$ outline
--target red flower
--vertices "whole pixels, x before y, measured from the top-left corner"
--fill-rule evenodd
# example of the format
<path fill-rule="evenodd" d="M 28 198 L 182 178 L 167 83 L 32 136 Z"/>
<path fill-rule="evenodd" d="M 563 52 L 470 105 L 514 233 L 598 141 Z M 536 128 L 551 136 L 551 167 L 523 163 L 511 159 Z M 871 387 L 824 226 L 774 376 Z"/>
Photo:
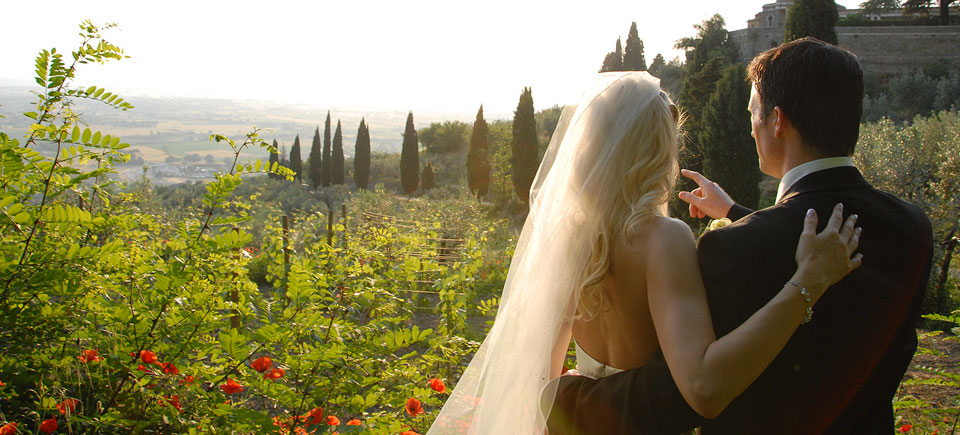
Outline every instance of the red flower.
<path fill-rule="evenodd" d="M 191 384 L 195 381 L 193 376 L 192 375 L 188 375 L 181 379 L 180 382 L 181 385 L 186 384 Z"/>
<path fill-rule="evenodd" d="M 285 372 L 285 370 L 281 368 L 274 368 L 263 376 L 264 379 L 278 379 L 284 376 Z"/>
<path fill-rule="evenodd" d="M 906 433 L 910 431 L 912 429 L 912 425 L 908 424 L 904 424 L 906 425 L 902 425 L 899 430 L 902 433 Z"/>
<path fill-rule="evenodd" d="M 79 402 L 79 400 L 71 398 L 68 398 L 57 404 L 56 407 L 62 415 L 68 413 L 74 413 L 76 407 Z"/>
<path fill-rule="evenodd" d="M 361 421 L 358 419 L 351 419 L 345 424 L 348 425 L 359 426 L 361 425 Z"/>
<path fill-rule="evenodd" d="M 336 416 L 330 415 L 331 416 L 327 416 L 326 420 L 328 425 L 337 426 L 341 425 L 340 424 L 340 420 Z"/>
<path fill-rule="evenodd" d="M 171 396 L 167 396 L 158 400 L 158 404 L 162 407 L 166 407 L 168 404 L 173 407 L 178 411 L 180 411 L 182 407 L 180 403 L 178 395 L 173 395 Z"/>
<path fill-rule="evenodd" d="M 163 373 L 177 375 L 175 374 L 179 374 L 179 370 L 177 369 L 173 363 L 159 363 L 162 368 Z"/>
<path fill-rule="evenodd" d="M 100 361 L 104 359 L 98 355 L 98 350 L 94 349 L 82 350 L 82 354 L 78 358 L 81 362 L 86 363 Z"/>
<path fill-rule="evenodd" d="M 445 385 L 443 381 L 439 379 L 434 378 L 429 380 L 429 384 L 432 389 L 440 393 L 444 393 L 445 391 Z"/>
<path fill-rule="evenodd" d="M 13 422 L 10 422 L 0 427 L 0 435 L 10 435 L 15 434 L 18 432 L 17 427 L 17 423 Z"/>
<path fill-rule="evenodd" d="M 0 382 L 0 386 L 5 386 L 5 385 L 1 380 Z"/>
<path fill-rule="evenodd" d="M 137 370 L 141 371 L 144 373 L 149 373 L 152 371 L 140 363 L 137 368 Z"/>
<path fill-rule="evenodd" d="M 228 379 L 226 383 L 220 385 L 220 389 L 221 388 L 225 394 L 233 394 L 244 391 L 245 387 L 234 379 Z"/>
<path fill-rule="evenodd" d="M 401 433 L 400 435 L 421 435 L 416 432 L 411 430 L 409 430 Z"/>
<path fill-rule="evenodd" d="M 314 425 L 321 424 L 323 421 L 323 411 L 321 407 L 316 407 L 311 410 L 305 415 L 303 417 L 309 425 Z"/>
<path fill-rule="evenodd" d="M 263 356 L 251 362 L 251 367 L 257 371 L 262 373 L 270 368 L 272 364 L 272 360 L 269 357 Z"/>
<path fill-rule="evenodd" d="M 49 434 L 57 430 L 58 425 L 54 417 L 49 419 L 43 420 L 39 427 L 39 430 L 44 433 Z"/>
<path fill-rule="evenodd" d="M 151 351 L 147 350 L 141 350 L 140 355 L 142 362 L 148 364 L 156 364 L 158 361 L 155 353 Z"/>
<path fill-rule="evenodd" d="M 405 405 L 405 409 L 408 414 L 412 416 L 416 416 L 424 412 L 420 401 L 414 398 L 408 398 Z"/>

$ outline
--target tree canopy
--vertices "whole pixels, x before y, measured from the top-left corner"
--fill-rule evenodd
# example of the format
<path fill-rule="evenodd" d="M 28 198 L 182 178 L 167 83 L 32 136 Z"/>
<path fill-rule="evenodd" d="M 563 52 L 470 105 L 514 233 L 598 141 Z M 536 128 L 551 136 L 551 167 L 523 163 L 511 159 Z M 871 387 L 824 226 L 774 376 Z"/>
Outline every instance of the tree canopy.
<path fill-rule="evenodd" d="M 604 59 L 603 63 L 599 72 L 623 71 L 623 54 L 620 37 L 616 42 L 615 50 L 607 54 Z"/>
<path fill-rule="evenodd" d="M 361 189 L 367 189 L 369 181 L 370 171 L 370 140 L 368 128 L 365 122 L 365 118 L 362 118 L 357 134 L 354 157 L 354 171 L 353 178 L 357 187 Z"/>
<path fill-rule="evenodd" d="M 750 115 L 746 110 L 750 96 L 750 85 L 746 80 L 746 69 L 742 64 L 736 63 L 725 67 L 703 111 L 703 120 L 698 142 L 703 155 L 703 171 L 711 179 L 719 184 L 740 204 L 752 209 L 757 209 L 759 198 L 759 183 L 761 176 L 755 144 L 751 137 Z"/>
<path fill-rule="evenodd" d="M 834 45 L 838 43 L 838 39 L 835 29 L 835 25 L 839 18 L 839 13 L 834 0 L 796 0 L 790 10 L 788 15 L 785 32 L 784 41 L 789 41 L 806 37 L 813 37 Z"/>
<path fill-rule="evenodd" d="M 294 143 L 290 151 L 289 163 L 289 167 L 294 173 L 294 181 L 299 184 L 302 183 L 302 169 L 301 148 L 299 139 L 299 135 L 297 135 Z"/>
<path fill-rule="evenodd" d="M 400 165 L 400 174 L 402 187 L 407 194 L 411 195 L 417 191 L 420 181 L 419 154 L 419 146 L 418 135 L 414 123 L 412 112 L 408 112 L 401 150 Z"/>
<path fill-rule="evenodd" d="M 322 179 L 322 146 L 320 137 L 319 126 L 315 130 L 309 157 L 309 175 L 311 187 L 315 189 L 321 185 Z"/>
<path fill-rule="evenodd" d="M 476 119 L 473 126 L 469 150 L 467 156 L 467 174 L 468 186 L 470 190 L 478 199 L 482 199 L 488 192 L 490 181 L 490 173 L 491 169 L 489 151 L 489 130 L 483 115 L 483 106 L 481 105 L 477 113 Z"/>
<path fill-rule="evenodd" d="M 516 194 L 525 203 L 529 203 L 529 191 L 536 174 L 539 163 L 538 143 L 534 107 L 531 88 L 525 87 L 521 93 L 513 122 L 512 149 L 511 163 L 512 167 L 512 178 Z"/>
<path fill-rule="evenodd" d="M 331 118 L 329 110 L 325 122 L 324 137 L 323 141 L 321 175 L 321 184 L 324 188 L 331 184 L 332 167 L 331 136 Z"/>
<path fill-rule="evenodd" d="M 623 69 L 626 71 L 643 71 L 647 70 L 647 66 L 644 55 L 644 46 L 643 42 L 639 37 L 636 22 L 632 22 L 631 26 L 629 30 L 624 49 L 623 58 Z"/>
<path fill-rule="evenodd" d="M 336 129 L 333 140 L 331 171 L 331 184 L 344 184 L 345 170 L 341 122 L 338 120 Z"/>

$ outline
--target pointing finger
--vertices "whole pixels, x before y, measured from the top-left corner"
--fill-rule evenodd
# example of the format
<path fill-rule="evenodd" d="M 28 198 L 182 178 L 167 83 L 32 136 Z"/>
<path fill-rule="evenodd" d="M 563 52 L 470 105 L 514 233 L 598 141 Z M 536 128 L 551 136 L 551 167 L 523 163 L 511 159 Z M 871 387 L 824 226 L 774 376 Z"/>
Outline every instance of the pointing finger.
<path fill-rule="evenodd" d="M 707 184 L 711 183 L 711 181 L 701 174 L 699 172 L 686 169 L 682 169 L 681 172 L 682 175 L 696 182 L 701 187 Z"/>

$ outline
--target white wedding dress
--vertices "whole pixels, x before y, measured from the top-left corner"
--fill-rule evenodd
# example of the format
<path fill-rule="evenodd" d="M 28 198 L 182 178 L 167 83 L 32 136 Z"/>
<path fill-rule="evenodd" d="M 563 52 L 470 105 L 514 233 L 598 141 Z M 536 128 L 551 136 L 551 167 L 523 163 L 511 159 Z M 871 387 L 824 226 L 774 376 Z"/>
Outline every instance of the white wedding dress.
<path fill-rule="evenodd" d="M 586 376 L 594 379 L 598 379 L 621 372 L 623 369 L 616 368 L 603 363 L 597 360 L 584 351 L 576 342 L 574 342 L 576 351 L 576 370 L 579 375 Z"/>
<path fill-rule="evenodd" d="M 587 91 L 577 105 L 565 107 L 530 190 L 529 212 L 518 240 L 504 286 L 495 321 L 427 434 L 543 434 L 546 423 L 540 403 L 553 403 L 557 382 L 551 382 L 551 359 L 555 351 L 566 347 L 564 332 L 571 327 L 590 262 L 591 251 L 603 229 L 603 220 L 614 211 L 624 171 L 618 168 L 624 163 L 622 141 L 639 127 L 638 121 L 652 104 L 663 104 L 663 110 L 669 110 L 667 97 L 661 91 L 658 79 L 645 72 L 600 73 L 593 88 Z M 578 349 L 580 372 L 598 378 L 620 371 L 601 363 Z"/>

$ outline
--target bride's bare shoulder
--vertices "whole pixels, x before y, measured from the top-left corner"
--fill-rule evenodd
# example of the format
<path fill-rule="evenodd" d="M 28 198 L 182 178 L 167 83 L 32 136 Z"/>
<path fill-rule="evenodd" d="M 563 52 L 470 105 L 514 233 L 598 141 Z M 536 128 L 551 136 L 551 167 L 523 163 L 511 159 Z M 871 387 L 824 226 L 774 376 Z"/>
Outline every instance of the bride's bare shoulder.
<path fill-rule="evenodd" d="M 686 223 L 678 219 L 667 217 L 655 216 L 638 231 L 628 237 L 623 246 L 625 255 L 619 257 L 617 262 L 627 267 L 640 266 L 641 263 L 645 264 L 651 258 L 673 257 L 677 253 L 696 251 L 696 243 L 692 232 Z"/>
<path fill-rule="evenodd" d="M 692 232 L 687 224 L 680 220 L 675 218 L 659 216 L 653 216 L 647 224 L 638 231 L 630 236 L 627 244 L 630 248 L 637 249 L 646 249 L 653 248 L 660 252 L 667 245 L 677 245 L 684 246 L 689 244 L 695 247 L 695 241 Z"/>

